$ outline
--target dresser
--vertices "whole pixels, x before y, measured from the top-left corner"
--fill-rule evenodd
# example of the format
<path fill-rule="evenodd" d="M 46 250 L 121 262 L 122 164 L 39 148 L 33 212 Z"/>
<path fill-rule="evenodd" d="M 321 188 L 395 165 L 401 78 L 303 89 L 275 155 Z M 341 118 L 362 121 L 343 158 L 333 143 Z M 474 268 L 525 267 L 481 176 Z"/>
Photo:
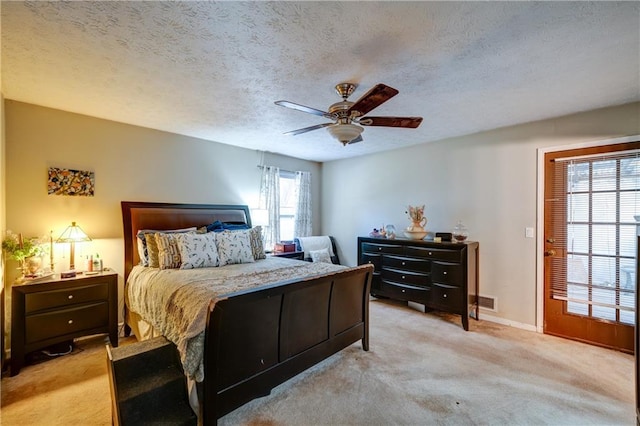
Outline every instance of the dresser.
<path fill-rule="evenodd" d="M 371 294 L 375 296 L 420 303 L 432 309 L 461 315 L 463 328 L 468 331 L 470 314 L 478 319 L 478 296 L 479 291 L 478 266 L 479 246 L 478 242 L 454 243 L 443 242 L 438 243 L 421 240 L 369 238 L 358 237 L 358 264 L 373 264 L 375 268 L 371 286 Z"/>
<path fill-rule="evenodd" d="M 12 285 L 11 342 L 11 376 L 17 375 L 23 365 L 26 354 L 54 344 L 70 340 L 78 337 L 108 332 L 112 347 L 118 346 L 118 334 L 117 325 L 118 319 L 117 272 L 102 272 L 94 275 L 79 275 L 73 278 L 60 279 L 57 275 L 42 281 Z"/>

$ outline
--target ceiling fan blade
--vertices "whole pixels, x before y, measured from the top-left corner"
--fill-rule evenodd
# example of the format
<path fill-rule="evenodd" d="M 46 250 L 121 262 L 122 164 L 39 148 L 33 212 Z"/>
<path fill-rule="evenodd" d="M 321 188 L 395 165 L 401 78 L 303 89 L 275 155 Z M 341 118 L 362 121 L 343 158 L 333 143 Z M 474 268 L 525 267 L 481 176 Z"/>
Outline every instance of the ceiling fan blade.
<path fill-rule="evenodd" d="M 280 101 L 275 101 L 275 104 L 281 106 L 292 109 L 311 114 L 325 117 L 332 118 L 332 117 L 329 113 L 313 108 L 298 104 L 283 100 L 278 100 Z"/>
<path fill-rule="evenodd" d="M 293 136 L 304 133 L 322 128 L 329 126 L 334 125 L 334 123 L 325 123 L 317 125 L 316 125 L 287 132 L 283 133 L 284 135 L 288 135 Z"/>
<path fill-rule="evenodd" d="M 380 105 L 399 93 L 398 90 L 380 83 L 375 86 L 353 104 L 350 108 L 348 112 L 357 111 L 363 116 Z"/>
<path fill-rule="evenodd" d="M 359 122 L 359 124 L 365 126 L 377 126 L 396 127 L 413 128 L 417 128 L 421 123 L 423 119 L 422 117 L 368 117 L 370 116 L 362 118 Z"/>
<path fill-rule="evenodd" d="M 361 135 L 358 136 L 358 137 L 350 141 L 348 144 L 352 144 L 356 143 L 364 141 L 363 140 L 363 139 Z"/>

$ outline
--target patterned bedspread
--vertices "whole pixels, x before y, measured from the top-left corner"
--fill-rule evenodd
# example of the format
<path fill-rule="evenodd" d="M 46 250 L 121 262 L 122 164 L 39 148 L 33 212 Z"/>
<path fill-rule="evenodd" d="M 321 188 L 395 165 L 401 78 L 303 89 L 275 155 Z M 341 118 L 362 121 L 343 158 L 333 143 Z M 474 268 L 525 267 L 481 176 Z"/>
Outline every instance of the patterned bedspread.
<path fill-rule="evenodd" d="M 255 262 L 221 267 L 183 270 L 171 269 L 162 270 L 155 268 L 135 266 L 130 273 L 125 290 L 125 299 L 128 309 L 140 315 L 158 331 L 168 339 L 175 343 L 179 351 L 184 371 L 187 377 L 201 382 L 204 378 L 203 362 L 204 342 L 204 332 L 206 325 L 207 310 L 210 302 L 224 298 L 224 295 L 286 280 L 325 274 L 346 268 L 344 266 L 322 263 L 303 262 L 279 257 L 269 257 Z"/>

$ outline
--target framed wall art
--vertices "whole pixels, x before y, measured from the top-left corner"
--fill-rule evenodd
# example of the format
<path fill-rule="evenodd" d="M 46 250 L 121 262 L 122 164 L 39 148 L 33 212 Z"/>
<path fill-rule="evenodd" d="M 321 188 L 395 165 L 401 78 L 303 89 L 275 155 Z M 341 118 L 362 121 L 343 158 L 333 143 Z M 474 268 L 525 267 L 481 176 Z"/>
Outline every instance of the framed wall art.
<path fill-rule="evenodd" d="M 49 167 L 48 172 L 48 195 L 55 195 L 84 196 L 94 196 L 95 180 L 95 176 L 94 172 L 68 169 L 61 168 Z"/>

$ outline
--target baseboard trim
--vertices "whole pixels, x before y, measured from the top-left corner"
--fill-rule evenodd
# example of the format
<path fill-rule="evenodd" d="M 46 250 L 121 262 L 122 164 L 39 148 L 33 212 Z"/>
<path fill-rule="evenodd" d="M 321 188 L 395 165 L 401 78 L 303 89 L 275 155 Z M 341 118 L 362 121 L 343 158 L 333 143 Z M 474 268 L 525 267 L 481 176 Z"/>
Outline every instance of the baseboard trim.
<path fill-rule="evenodd" d="M 480 319 L 505 325 L 520 329 L 529 331 L 538 332 L 536 326 L 506 319 L 487 314 L 481 311 L 480 314 Z"/>

